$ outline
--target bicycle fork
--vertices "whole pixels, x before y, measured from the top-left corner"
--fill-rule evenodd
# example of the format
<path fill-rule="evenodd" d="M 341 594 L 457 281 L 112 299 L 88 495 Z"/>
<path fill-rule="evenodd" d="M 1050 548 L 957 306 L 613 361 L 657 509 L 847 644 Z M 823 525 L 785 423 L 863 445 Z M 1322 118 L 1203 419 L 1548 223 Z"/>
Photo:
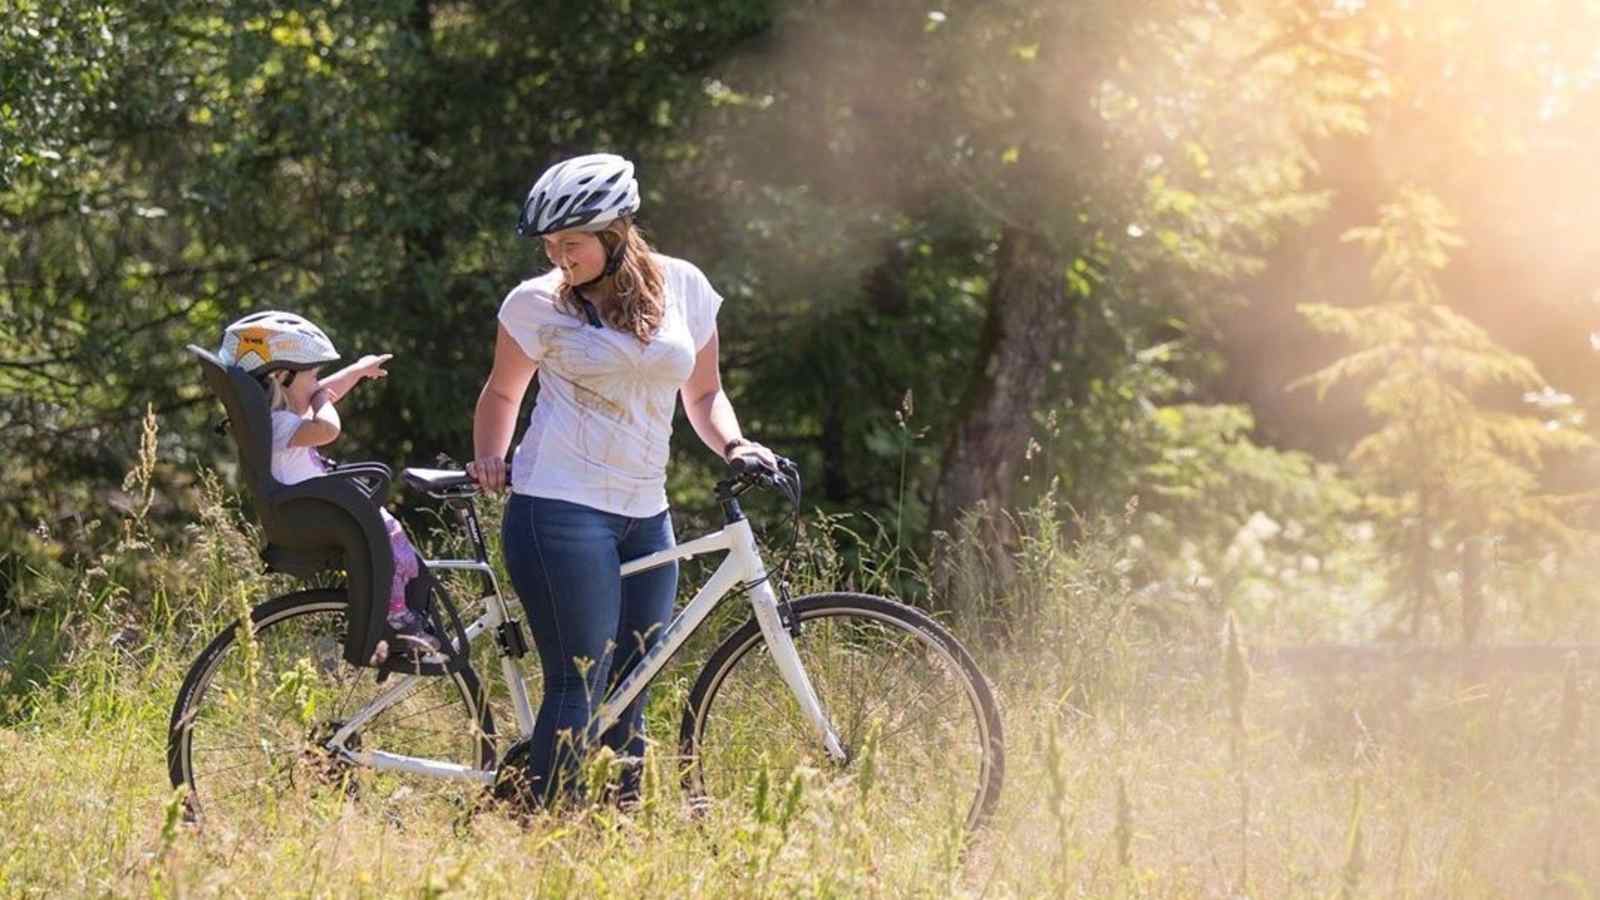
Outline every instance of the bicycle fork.
<path fill-rule="evenodd" d="M 843 765 L 849 761 L 849 755 L 815 691 L 810 679 L 802 665 L 791 634 L 780 614 L 776 597 L 770 583 L 763 581 L 750 588 L 749 598 L 758 624 L 780 675 L 795 697 L 802 711 L 830 757 L 836 764 Z"/>

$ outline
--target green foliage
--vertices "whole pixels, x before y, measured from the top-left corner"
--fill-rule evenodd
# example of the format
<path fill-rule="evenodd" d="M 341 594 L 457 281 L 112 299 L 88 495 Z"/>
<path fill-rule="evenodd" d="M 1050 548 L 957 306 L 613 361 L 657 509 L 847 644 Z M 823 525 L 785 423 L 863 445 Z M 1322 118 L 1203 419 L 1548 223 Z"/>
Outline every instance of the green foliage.
<path fill-rule="evenodd" d="M 1373 585 L 1366 575 L 1372 548 L 1356 518 L 1360 511 L 1357 491 L 1338 468 L 1304 453 L 1263 446 L 1253 436 L 1255 420 L 1246 406 L 1194 402 L 1195 381 L 1179 373 L 1206 371 L 1205 357 L 1176 340 L 1138 350 L 1112 377 L 1090 381 L 1086 398 L 1040 415 L 1025 477 L 1028 485 L 1056 485 L 1074 513 L 1091 520 L 1136 499 L 1136 514 L 1124 536 L 1131 587 L 1140 593 L 1138 602 L 1177 634 L 1208 633 L 1218 627 L 1223 608 L 1237 611 L 1253 629 L 1280 639 L 1356 635 Z"/>
<path fill-rule="evenodd" d="M 1355 444 L 1349 457 L 1373 490 L 1369 505 L 1386 525 L 1386 537 L 1409 597 L 1405 612 L 1415 618 L 1435 596 L 1434 578 L 1450 564 L 1436 561 L 1437 549 L 1453 554 L 1459 543 L 1483 535 L 1498 536 L 1536 552 L 1554 542 L 1572 542 L 1578 536 L 1562 517 L 1560 500 L 1539 492 L 1539 467 L 1547 455 L 1589 448 L 1592 440 L 1558 415 L 1539 417 L 1496 405 L 1493 391 L 1537 400 L 1551 394 L 1530 361 L 1501 347 L 1482 328 L 1445 306 L 1439 279 L 1460 239 L 1452 230 L 1455 223 L 1434 196 L 1409 189 L 1381 210 L 1379 225 L 1350 232 L 1345 239 L 1362 243 L 1373 257 L 1372 278 L 1384 303 L 1356 309 L 1311 304 L 1301 309 L 1315 328 L 1351 341 L 1356 350 L 1298 383 L 1317 387 L 1320 396 L 1346 382 L 1362 383 L 1364 405 L 1380 426 Z"/>
<path fill-rule="evenodd" d="M 17 176 L 41 171 L 51 173 L 92 163 L 84 143 L 86 119 L 103 112 L 110 95 L 107 84 L 120 75 L 124 45 L 115 35 L 116 12 L 102 4 L 86 2 L 43 3 L 32 0 L 10 0 L 0 12 L 0 190 L 6 189 Z"/>
<path fill-rule="evenodd" d="M 1254 421 L 1240 407 L 1173 404 L 1155 412 L 1159 433 L 1149 450 L 1156 458 L 1139 469 L 1142 508 L 1138 544 L 1143 568 L 1153 579 L 1146 589 L 1176 620 L 1202 625 L 1213 622 L 1218 604 L 1244 615 L 1254 630 L 1275 640 L 1305 639 L 1336 634 L 1358 636 L 1370 584 L 1363 574 L 1373 548 L 1363 542 L 1357 521 L 1357 494 L 1347 479 L 1334 467 L 1302 453 L 1261 446 L 1249 436 Z"/>
<path fill-rule="evenodd" d="M 179 470 L 162 472 L 164 500 L 192 490 L 192 461 L 227 461 L 232 449 L 205 429 L 215 410 L 182 346 L 215 344 L 225 323 L 249 310 L 290 307 L 323 323 L 344 353 L 394 352 L 397 379 L 353 399 L 338 456 L 427 463 L 440 450 L 466 455 L 464 413 L 488 369 L 496 302 L 531 266 L 508 228 L 527 183 L 550 160 L 584 146 L 619 149 L 640 160 L 648 179 L 647 218 L 663 206 L 660 160 L 673 156 L 676 137 L 703 102 L 703 67 L 764 27 L 770 12 L 758 1 L 434 5 L 416 0 L 327 4 L 177 2 L 157 4 L 20 3 L 1 17 L 0 252 L 7 273 L 0 294 L 0 447 L 16 464 L 0 477 L 0 529 L 11 546 L 40 520 L 87 519 L 118 497 L 107 485 L 137 452 L 136 417 L 149 403 L 173 418 L 166 436 Z M 170 501 L 152 515 L 173 518 Z"/>
<path fill-rule="evenodd" d="M 169 536 L 193 516 L 201 466 L 229 467 L 232 447 L 207 429 L 217 412 L 181 346 L 212 343 L 230 318 L 260 307 L 292 307 L 325 323 L 345 353 L 395 352 L 395 378 L 352 396 L 337 456 L 417 463 L 468 452 L 470 405 L 488 364 L 495 303 L 532 264 L 507 227 L 530 178 L 553 158 L 587 148 L 619 149 L 641 162 L 647 223 L 663 250 L 701 263 L 728 300 L 720 320 L 727 382 L 749 432 L 803 461 L 811 499 L 871 537 L 841 551 L 864 559 L 880 525 L 910 560 L 922 556 L 949 440 L 968 415 L 962 403 L 987 370 L 994 288 L 1009 275 L 997 249 L 1005 228 L 1038 234 L 1052 314 L 1037 321 L 1062 338 L 1060 357 L 1023 375 L 1048 382 L 1036 409 L 1001 426 L 1035 438 L 1013 506 L 1025 509 L 1058 478 L 1063 508 L 1097 514 L 1140 496 L 1141 578 L 1262 610 L 1286 589 L 1272 582 L 1307 556 L 1342 574 L 1341 489 L 1323 468 L 1260 445 L 1286 427 L 1216 388 L 1221 371 L 1248 372 L 1250 358 L 1197 357 L 1275 248 L 1327 254 L 1311 224 L 1368 172 L 1439 173 L 1452 205 L 1487 182 L 1475 165 L 1526 173 L 1593 129 L 1583 74 L 1593 14 L 1566 1 L 1530 10 L 1268 2 L 1228 10 L 1189 0 L 1070 4 L 988 0 L 923 9 L 892 2 L 701 0 L 332 3 L 173 0 L 156 4 L 9 0 L 0 24 L 0 449 L 12 463 L 0 475 L 0 611 L 32 602 L 17 588 L 30 574 L 91 564 L 111 545 L 90 524 L 136 502 L 118 481 L 139 453 L 139 414 L 153 404 L 165 426 L 145 522 Z M 1499 404 L 1472 440 L 1510 449 L 1459 458 L 1475 496 L 1518 481 L 1550 440 Z M 1488 372 L 1505 391 L 1532 371 L 1497 356 L 1441 306 L 1429 323 L 1371 319 L 1375 331 L 1451 333 L 1447 366 Z M 696 506 L 719 464 L 682 430 L 670 494 L 682 509 Z M 1415 205 L 1417 266 L 1451 251 L 1441 208 Z M 1578 186 L 1546 202 L 1566 241 L 1583 234 Z M 1390 252 L 1397 268 L 1375 289 L 1407 295 L 1438 288 Z M 1503 221 L 1507 248 L 1524 246 L 1504 209 L 1470 206 L 1474 235 Z M 1382 351 L 1347 361 L 1345 377 L 1390 372 Z M 1527 554 L 1517 576 L 1548 596 L 1556 591 Z M 1282 530 L 1252 544 L 1257 513 Z M 1572 510 L 1543 505 L 1548 533 Z M 1363 458 L 1401 452 L 1376 437 Z M 1533 528 L 1534 508 L 1506 514 Z"/>
<path fill-rule="evenodd" d="M 883 495 L 864 485 L 899 483 L 898 459 L 889 440 L 860 441 L 860 431 L 889 433 L 889 415 L 907 388 L 918 398 L 933 450 L 943 450 L 966 413 L 960 404 L 1007 356 L 987 357 L 996 336 L 991 288 L 1007 275 L 996 255 L 998 233 L 1007 227 L 1042 233 L 1054 257 L 1039 283 L 1063 285 L 1034 327 L 1068 335 L 1061 360 L 1011 373 L 1006 383 L 1048 380 L 1050 398 L 1067 397 L 1084 409 L 1109 398 L 1118 416 L 1118 398 L 1098 394 L 1153 335 L 1167 336 L 1177 316 L 1205 324 L 1229 282 L 1253 271 L 1279 232 L 1316 214 L 1327 198 L 1307 186 L 1306 133 L 1336 133 L 1357 118 L 1359 86 L 1340 59 L 1274 55 L 1241 80 L 1237 63 L 1271 34 L 1271 7 L 1223 19 L 1198 3 L 1048 5 L 1026 2 L 957 3 L 933 18 L 895 3 L 851 3 L 843 29 L 841 4 L 824 1 L 792 5 L 777 22 L 768 59 L 738 61 L 728 69 L 735 93 L 761 102 L 722 104 L 710 113 L 724 158 L 706 162 L 705 184 L 718 191 L 716 230 L 738 236 L 730 283 L 751 285 L 764 314 L 822 323 L 785 332 L 784 351 L 750 359 L 761 397 L 827 397 L 772 431 L 817 442 L 831 501 L 872 502 Z M 906 495 L 920 507 L 931 503 L 939 466 L 913 466 Z M 1107 463 L 1075 446 L 1076 465 L 1115 469 L 1116 452 Z M 832 409 L 847 396 L 857 415 Z"/>

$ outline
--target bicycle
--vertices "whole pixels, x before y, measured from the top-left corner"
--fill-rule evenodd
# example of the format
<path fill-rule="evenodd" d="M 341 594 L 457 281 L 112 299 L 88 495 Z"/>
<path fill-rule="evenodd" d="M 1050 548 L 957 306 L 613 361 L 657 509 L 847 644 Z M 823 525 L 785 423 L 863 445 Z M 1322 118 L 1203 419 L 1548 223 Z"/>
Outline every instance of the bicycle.
<path fill-rule="evenodd" d="M 775 487 L 770 472 L 740 471 L 715 486 L 724 528 L 621 565 L 622 576 L 711 553 L 726 553 L 719 566 L 669 624 L 633 673 L 601 701 L 590 727 L 595 735 L 608 728 L 727 597 L 744 596 L 753 615 L 719 643 L 693 682 L 678 730 L 682 787 L 693 808 L 733 795 L 765 770 L 778 775 L 803 767 L 862 780 L 862 794 L 896 806 L 897 816 L 917 807 L 935 816 L 962 815 L 964 828 L 976 830 L 993 811 L 1004 777 L 1004 741 L 992 688 L 966 649 L 942 626 L 918 610 L 889 599 L 856 593 L 821 593 L 790 599 L 785 584 L 774 585 L 738 499 L 754 486 Z M 312 588 L 281 595 L 252 608 L 250 630 L 235 623 L 216 636 L 194 661 L 180 689 L 169 723 L 168 771 L 174 788 L 186 788 L 187 811 L 192 817 L 250 815 L 265 788 L 280 793 L 305 786 L 360 794 L 367 773 L 424 776 L 491 790 L 506 760 L 485 688 L 471 664 L 450 669 L 419 658 L 412 673 L 375 672 L 341 657 L 350 600 L 341 588 Z M 519 662 L 529 646 L 491 567 L 476 508 L 477 486 L 463 471 L 413 468 L 401 472 L 407 484 L 453 508 L 475 551 L 473 558 L 424 560 L 426 570 L 476 574 L 485 588 L 476 618 L 458 632 L 449 649 L 495 655 L 521 740 L 533 732 L 533 708 Z M 790 498 L 799 516 L 798 477 Z"/>

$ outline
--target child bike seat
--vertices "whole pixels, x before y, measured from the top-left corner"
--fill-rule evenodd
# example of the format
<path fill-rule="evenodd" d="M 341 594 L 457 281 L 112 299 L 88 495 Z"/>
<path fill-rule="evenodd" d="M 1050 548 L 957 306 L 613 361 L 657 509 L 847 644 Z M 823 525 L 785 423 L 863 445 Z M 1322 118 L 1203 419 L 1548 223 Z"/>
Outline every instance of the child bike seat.
<path fill-rule="evenodd" d="M 376 462 L 334 467 L 328 474 L 289 485 L 276 481 L 271 472 L 271 419 L 266 392 L 258 381 L 239 367 L 226 365 L 211 352 L 191 344 L 186 348 L 198 358 L 207 383 L 226 409 L 228 426 L 238 449 L 241 477 L 251 494 L 266 541 L 260 553 L 268 569 L 305 578 L 320 572 L 343 569 L 350 606 L 343 658 L 352 665 L 366 666 L 387 629 L 385 615 L 394 569 L 392 549 L 379 513 L 392 477 L 388 466 Z"/>

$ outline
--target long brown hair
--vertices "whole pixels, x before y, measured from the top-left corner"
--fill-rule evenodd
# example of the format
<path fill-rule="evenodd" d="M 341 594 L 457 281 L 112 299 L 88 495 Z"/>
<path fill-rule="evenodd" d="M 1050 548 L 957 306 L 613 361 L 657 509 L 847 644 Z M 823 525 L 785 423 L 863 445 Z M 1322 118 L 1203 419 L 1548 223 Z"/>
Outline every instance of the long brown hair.
<path fill-rule="evenodd" d="M 641 342 L 649 342 L 659 328 L 664 315 L 664 273 L 654 257 L 653 249 L 639 228 L 628 219 L 620 219 L 596 234 L 605 250 L 608 259 L 621 245 L 623 260 L 612 278 L 612 299 L 600 311 L 601 318 L 612 327 L 632 334 Z M 579 304 L 571 286 L 563 282 L 558 291 L 559 306 L 564 311 L 580 317 Z"/>

